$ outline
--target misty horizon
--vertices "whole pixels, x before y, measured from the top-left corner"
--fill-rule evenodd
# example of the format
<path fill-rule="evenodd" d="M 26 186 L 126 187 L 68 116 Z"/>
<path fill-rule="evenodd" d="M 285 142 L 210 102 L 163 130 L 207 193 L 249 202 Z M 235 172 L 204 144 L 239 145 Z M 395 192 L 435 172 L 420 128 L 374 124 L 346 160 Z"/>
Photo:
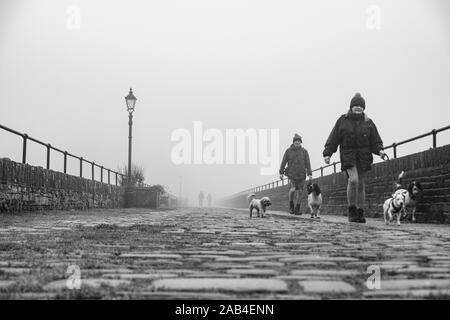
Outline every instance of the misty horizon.
<path fill-rule="evenodd" d="M 248 154 L 244 164 L 226 163 L 227 151 L 224 143 L 223 163 L 205 162 L 175 165 L 171 156 L 178 142 L 172 140 L 172 134 L 181 128 L 194 136 L 194 121 L 202 121 L 203 133 L 213 129 L 217 137 L 221 134 L 225 143 L 227 130 L 279 131 L 278 147 L 272 150 L 267 143 L 266 157 L 281 160 L 295 133 L 300 134 L 309 153 L 313 170 L 325 165 L 322 154 L 326 139 L 339 116 L 347 112 L 352 96 L 359 91 L 366 100 L 366 113 L 375 123 L 386 146 L 448 125 L 450 93 L 450 3 L 444 0 L 384 1 L 324 1 L 304 4 L 293 1 L 227 1 L 213 2 L 204 0 L 156 2 L 74 1 L 7 1 L 0 3 L 0 94 L 4 97 L 0 113 L 1 124 L 116 171 L 127 163 L 128 141 L 128 117 L 124 98 L 131 86 L 137 98 L 133 121 L 133 163 L 145 169 L 145 183 L 164 185 L 174 195 L 182 194 L 195 206 L 199 191 L 212 194 L 213 200 L 279 179 L 277 170 L 269 175 L 261 174 L 261 169 L 269 165 L 260 162 L 258 153 L 256 163 L 249 163 Z M 0 129 L 1 156 L 21 162 L 22 140 Z M 46 151 L 44 147 L 29 142 L 27 156 L 29 164 L 45 167 Z M 430 137 L 399 147 L 398 156 L 428 150 L 432 145 Z M 62 156 L 52 152 L 51 169 L 62 172 Z M 379 24 L 372 28 L 368 24 L 374 13 L 369 8 L 374 5 L 379 9 Z M 79 163 L 74 159 L 68 161 L 68 174 L 78 175 Z M 438 146 L 450 143 L 449 131 L 438 134 Z M 90 168 L 86 165 L 83 176 L 90 179 Z M 337 152 L 330 161 L 340 161 Z"/>

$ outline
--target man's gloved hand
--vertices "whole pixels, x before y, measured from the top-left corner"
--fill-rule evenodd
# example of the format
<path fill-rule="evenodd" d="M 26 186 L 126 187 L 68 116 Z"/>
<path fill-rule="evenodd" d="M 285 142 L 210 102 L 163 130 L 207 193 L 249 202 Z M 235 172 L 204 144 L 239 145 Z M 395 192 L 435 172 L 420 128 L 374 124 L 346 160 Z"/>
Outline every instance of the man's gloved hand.
<path fill-rule="evenodd" d="M 379 153 L 379 155 L 384 161 L 387 156 L 387 154 L 383 151 L 385 150 L 381 150 Z"/>
<path fill-rule="evenodd" d="M 309 181 L 312 180 L 312 175 L 308 175 L 308 179 Z"/>

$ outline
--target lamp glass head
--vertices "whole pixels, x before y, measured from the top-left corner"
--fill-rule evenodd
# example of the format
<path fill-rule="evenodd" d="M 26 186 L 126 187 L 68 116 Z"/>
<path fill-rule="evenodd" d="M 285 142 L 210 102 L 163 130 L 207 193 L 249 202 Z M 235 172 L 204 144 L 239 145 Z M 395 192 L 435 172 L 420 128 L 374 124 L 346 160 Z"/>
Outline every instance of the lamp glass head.
<path fill-rule="evenodd" d="M 125 98 L 128 112 L 133 112 L 135 107 L 135 104 L 137 99 L 134 95 L 132 91 L 132 89 L 131 87 L 129 93 Z"/>

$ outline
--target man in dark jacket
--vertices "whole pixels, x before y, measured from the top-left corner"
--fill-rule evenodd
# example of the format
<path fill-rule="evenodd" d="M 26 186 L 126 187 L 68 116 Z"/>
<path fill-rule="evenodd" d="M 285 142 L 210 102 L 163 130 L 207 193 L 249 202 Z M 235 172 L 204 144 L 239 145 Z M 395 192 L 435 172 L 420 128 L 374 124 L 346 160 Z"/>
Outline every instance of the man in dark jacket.
<path fill-rule="evenodd" d="M 309 179 L 312 179 L 312 173 L 309 155 L 306 149 L 301 146 L 302 138 L 297 134 L 295 134 L 292 145 L 285 151 L 279 172 L 281 180 L 285 174 L 289 179 L 290 184 L 289 195 L 289 200 L 290 214 L 294 214 L 301 215 L 300 208 L 300 194 L 304 186 L 306 176 L 307 174 Z M 298 198 L 294 209 L 294 197 Z"/>
<path fill-rule="evenodd" d="M 340 152 L 341 170 L 346 172 L 348 177 L 347 194 L 347 198 L 349 209 L 348 217 L 350 222 L 355 222 L 364 223 L 365 221 L 363 208 L 365 200 L 365 176 L 367 171 L 371 170 L 371 166 L 373 162 L 373 154 L 379 155 L 383 157 L 387 156 L 383 150 L 383 142 L 373 121 L 364 113 L 365 109 L 365 101 L 359 92 L 352 99 L 350 105 L 350 109 L 347 114 L 342 115 L 337 121 L 327 140 L 323 154 L 325 163 L 329 164 L 331 155 L 337 151 L 338 146 L 340 146 Z"/>

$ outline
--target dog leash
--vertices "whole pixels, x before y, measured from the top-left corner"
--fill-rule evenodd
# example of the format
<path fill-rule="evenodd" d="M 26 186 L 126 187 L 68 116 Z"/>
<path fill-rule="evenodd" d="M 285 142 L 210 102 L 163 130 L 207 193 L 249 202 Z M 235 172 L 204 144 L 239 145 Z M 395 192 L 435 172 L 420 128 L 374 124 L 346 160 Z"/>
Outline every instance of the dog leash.
<path fill-rule="evenodd" d="M 396 185 L 396 180 L 395 176 L 394 169 L 393 165 L 391 165 L 391 175 L 393 180 L 392 183 L 393 192 L 397 191 L 396 190 L 395 183 Z M 390 162 L 391 160 L 389 156 L 385 153 L 381 158 L 385 161 L 389 161 Z"/>

